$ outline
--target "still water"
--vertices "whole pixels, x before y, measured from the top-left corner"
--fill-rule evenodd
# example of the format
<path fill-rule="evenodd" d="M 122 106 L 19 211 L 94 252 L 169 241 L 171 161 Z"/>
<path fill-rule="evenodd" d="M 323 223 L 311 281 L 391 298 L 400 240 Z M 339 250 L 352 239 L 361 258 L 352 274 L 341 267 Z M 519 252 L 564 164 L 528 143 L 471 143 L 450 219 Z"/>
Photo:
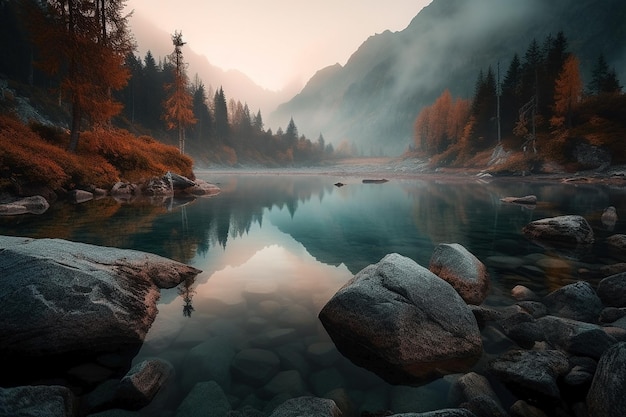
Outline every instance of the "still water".
<path fill-rule="evenodd" d="M 510 304 L 509 290 L 520 283 L 543 295 L 579 278 L 579 270 L 613 262 L 598 243 L 592 252 L 571 256 L 538 246 L 522 237 L 521 228 L 533 219 L 579 213 L 593 226 L 597 241 L 613 233 L 626 233 L 625 222 L 621 220 L 609 231 L 599 221 L 604 207 L 613 206 L 626 218 L 626 189 L 601 186 L 503 181 L 479 182 L 471 179 L 461 182 L 395 178 L 383 184 L 366 184 L 357 176 L 274 174 L 246 174 L 198 172 L 197 176 L 220 186 L 221 194 L 188 202 L 179 201 L 127 203 L 107 198 L 76 205 L 58 204 L 42 215 L 0 220 L 1 234 L 36 237 L 56 237 L 88 243 L 141 250 L 181 261 L 202 270 L 195 280 L 162 292 L 157 317 L 135 362 L 156 357 L 170 361 L 175 371 L 172 381 L 149 406 L 136 415 L 171 416 L 199 382 L 216 381 L 234 409 L 254 408 L 268 414 L 278 404 L 291 397 L 309 394 L 332 398 L 353 416 L 365 411 L 421 412 L 451 406 L 448 394 L 449 378 L 418 387 L 391 386 L 374 374 L 356 366 L 338 352 L 316 316 L 333 294 L 358 271 L 395 251 L 427 267 L 433 248 L 440 243 L 460 243 L 487 265 L 493 286 L 485 305 Z M 536 194 L 539 204 L 530 207 L 501 203 L 501 197 Z"/>

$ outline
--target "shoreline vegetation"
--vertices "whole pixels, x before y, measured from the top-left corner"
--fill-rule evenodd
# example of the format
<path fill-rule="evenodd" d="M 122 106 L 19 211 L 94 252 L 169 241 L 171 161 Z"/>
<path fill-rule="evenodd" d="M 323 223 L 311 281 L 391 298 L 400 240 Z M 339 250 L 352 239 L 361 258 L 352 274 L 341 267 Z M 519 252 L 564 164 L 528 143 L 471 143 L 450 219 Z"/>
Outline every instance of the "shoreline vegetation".
<path fill-rule="evenodd" d="M 123 129 L 102 128 L 82 133 L 83 140 L 75 153 L 66 150 L 70 139 L 69 132 L 61 128 L 32 123 L 28 125 L 11 116 L 0 115 L 0 161 L 0 200 L 6 201 L 16 197 L 27 197 L 39 194 L 45 189 L 44 196 L 50 203 L 73 190 L 91 191 L 95 189 L 109 190 L 118 182 L 143 182 L 155 177 L 162 177 L 167 171 L 195 180 L 195 172 L 251 174 L 297 175 L 302 174 L 344 177 L 360 177 L 378 180 L 385 179 L 407 179 L 463 181 L 468 180 L 490 181 L 495 179 L 502 180 L 616 184 L 621 185 L 626 184 L 626 166 L 621 165 L 583 171 L 571 172 L 551 161 L 545 161 L 541 169 L 532 172 L 524 170 L 514 171 L 501 168 L 506 161 L 490 165 L 491 155 L 498 150 L 483 154 L 482 162 L 464 168 L 433 167 L 430 160 L 407 154 L 396 157 L 357 157 L 329 160 L 315 165 L 301 166 L 267 167 L 260 165 L 240 165 L 235 167 L 214 165 L 196 167 L 191 157 L 180 153 L 176 146 L 164 144 L 148 136 L 137 136 Z"/>

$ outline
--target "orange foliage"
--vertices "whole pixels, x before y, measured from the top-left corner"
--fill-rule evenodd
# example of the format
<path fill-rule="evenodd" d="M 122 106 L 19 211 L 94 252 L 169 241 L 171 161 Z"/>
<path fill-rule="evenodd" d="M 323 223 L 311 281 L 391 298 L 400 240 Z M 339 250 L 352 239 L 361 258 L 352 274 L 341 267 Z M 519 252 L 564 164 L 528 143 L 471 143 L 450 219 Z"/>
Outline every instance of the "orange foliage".
<path fill-rule="evenodd" d="M 109 130 L 99 129 L 84 133 L 84 142 L 75 154 L 67 151 L 58 144 L 49 143 L 23 123 L 10 116 L 2 115 L 0 119 L 0 187 L 7 186 L 13 181 L 23 184 L 28 183 L 46 184 L 53 189 L 66 188 L 70 189 L 82 186 L 92 186 L 109 188 L 121 178 L 130 181 L 136 181 L 153 176 L 160 176 L 169 171 L 195 179 L 192 169 L 193 165 L 191 158 L 180 154 L 176 147 L 163 144 L 147 137 L 137 137 L 124 130 Z"/>
<path fill-rule="evenodd" d="M 189 157 L 181 154 L 176 147 L 158 142 L 146 136 L 137 137 L 126 131 L 114 129 L 96 129 L 92 131 L 83 133 L 84 146 L 78 149 L 80 155 L 94 154 L 103 157 L 107 162 L 116 167 L 121 178 L 128 181 L 138 181 L 153 176 L 159 176 L 169 171 L 194 179 L 192 168 L 193 160 Z"/>
<path fill-rule="evenodd" d="M 461 138 L 470 113 L 470 103 L 468 100 L 458 99 L 453 100 L 448 88 L 437 99 L 433 105 L 424 108 L 417 117 L 414 126 L 416 147 L 431 154 L 442 152 L 450 145 L 458 142 Z"/>
<path fill-rule="evenodd" d="M 561 127 L 565 124 L 570 128 L 572 121 L 572 114 L 574 110 L 579 104 L 582 97 L 583 85 L 579 69 L 579 60 L 574 55 L 570 55 L 563 64 L 563 67 L 556 81 L 555 90 L 555 108 L 554 115 L 550 121 L 552 127 Z"/>

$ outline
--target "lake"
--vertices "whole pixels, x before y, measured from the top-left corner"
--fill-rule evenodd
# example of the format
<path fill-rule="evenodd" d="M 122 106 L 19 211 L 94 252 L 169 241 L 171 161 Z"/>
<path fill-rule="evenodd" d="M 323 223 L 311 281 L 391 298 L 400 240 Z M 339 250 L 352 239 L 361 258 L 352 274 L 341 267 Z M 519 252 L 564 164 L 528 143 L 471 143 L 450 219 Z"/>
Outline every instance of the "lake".
<path fill-rule="evenodd" d="M 575 213 L 588 219 L 599 242 L 607 235 L 626 232 L 625 222 L 620 219 L 611 231 L 599 221 L 605 207 L 615 206 L 619 215 L 626 212 L 626 189 L 596 185 L 526 182 L 514 180 L 437 180 L 427 177 L 391 178 L 386 183 L 363 183 L 361 176 L 314 175 L 305 173 L 231 173 L 204 171 L 196 175 L 221 187 L 219 195 L 187 201 L 146 201 L 132 204 L 105 198 L 76 205 L 65 203 L 54 204 L 45 214 L 0 219 L 0 232 L 7 235 L 62 238 L 86 243 L 147 251 L 180 261 L 202 270 L 193 282 L 187 282 L 174 289 L 162 291 L 158 315 L 134 363 L 157 356 L 170 362 L 176 371 L 173 380 L 139 416 L 170 416 L 198 382 L 213 380 L 219 384 L 235 410 L 249 406 L 267 413 L 285 399 L 306 394 L 331 397 L 356 416 L 363 411 L 419 412 L 448 407 L 449 377 L 416 387 L 391 385 L 369 371 L 355 365 L 337 351 L 316 316 L 332 295 L 358 271 L 394 252 L 411 258 L 426 267 L 437 243 L 460 243 L 487 266 L 493 286 L 484 305 L 500 306 L 512 303 L 509 290 L 520 283 L 542 295 L 580 278 L 580 271 L 615 262 L 598 243 L 590 253 L 565 253 L 531 243 L 521 235 L 521 228 L 535 219 Z M 539 203 L 531 207 L 502 203 L 501 197 L 536 195 Z M 485 351 L 494 349 L 485 337 Z"/>

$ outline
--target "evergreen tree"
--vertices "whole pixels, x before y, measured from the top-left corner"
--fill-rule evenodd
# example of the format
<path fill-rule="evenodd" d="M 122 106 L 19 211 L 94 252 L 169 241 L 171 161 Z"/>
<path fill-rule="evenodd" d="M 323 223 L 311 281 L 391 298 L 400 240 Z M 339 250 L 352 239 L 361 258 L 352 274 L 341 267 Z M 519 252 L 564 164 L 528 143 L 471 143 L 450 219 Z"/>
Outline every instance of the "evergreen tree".
<path fill-rule="evenodd" d="M 473 139 L 475 144 L 480 148 L 488 147 L 497 141 L 497 127 L 495 118 L 497 110 L 496 83 L 493 69 L 489 66 L 486 76 L 481 69 L 476 83 L 475 92 L 471 110 L 471 114 L 474 120 Z"/>
<path fill-rule="evenodd" d="M 533 39 L 526 51 L 523 59 L 521 69 L 522 73 L 521 94 L 522 102 L 527 102 L 532 98 L 537 96 L 539 87 L 538 85 L 543 59 L 543 54 L 536 39 Z"/>
<path fill-rule="evenodd" d="M 175 32 L 172 38 L 174 49 L 173 53 L 170 55 L 170 59 L 173 64 L 174 82 L 166 85 L 169 95 L 164 104 L 165 111 L 164 116 L 168 130 L 176 128 L 178 132 L 179 150 L 181 154 L 185 154 L 185 128 L 196 123 L 193 111 L 193 98 L 189 92 L 189 81 L 186 72 L 181 48 L 186 43 L 182 41 L 182 32 Z"/>
<path fill-rule="evenodd" d="M 209 141 L 212 135 L 213 121 L 207 103 L 206 91 L 203 83 L 197 78 L 193 94 L 193 112 L 197 122 L 193 127 L 192 131 L 193 135 L 196 140 L 205 142 Z"/>
<path fill-rule="evenodd" d="M 522 95 L 522 66 L 518 53 L 513 56 L 501 85 L 501 128 L 505 135 L 513 131 L 518 112 L 524 103 Z"/>
<path fill-rule="evenodd" d="M 144 62 L 143 79 L 141 83 L 141 91 L 138 98 L 142 108 L 140 120 L 144 126 L 150 129 L 158 129 L 161 125 L 162 104 L 166 97 L 165 90 L 161 87 L 172 80 L 165 80 L 162 73 L 162 69 L 155 60 L 150 50 L 148 50 L 144 58 Z"/>
<path fill-rule="evenodd" d="M 264 124 L 261 113 L 260 109 L 259 109 L 254 117 L 252 124 L 253 124 L 254 130 L 258 133 L 262 133 L 264 128 Z"/>
<path fill-rule="evenodd" d="M 293 119 L 294 118 L 291 118 L 286 129 L 285 134 L 285 140 L 289 147 L 290 146 L 294 146 L 298 139 L 298 130 Z"/>
<path fill-rule="evenodd" d="M 215 130 L 216 138 L 222 143 L 229 143 L 230 139 L 230 128 L 228 118 L 227 102 L 222 86 L 216 92 L 214 98 L 214 106 Z"/>
<path fill-rule="evenodd" d="M 621 93 L 622 89 L 616 74 L 615 69 L 610 69 L 603 54 L 600 54 L 592 71 L 592 78 L 588 88 L 590 94 L 595 95 L 606 93 Z"/>

